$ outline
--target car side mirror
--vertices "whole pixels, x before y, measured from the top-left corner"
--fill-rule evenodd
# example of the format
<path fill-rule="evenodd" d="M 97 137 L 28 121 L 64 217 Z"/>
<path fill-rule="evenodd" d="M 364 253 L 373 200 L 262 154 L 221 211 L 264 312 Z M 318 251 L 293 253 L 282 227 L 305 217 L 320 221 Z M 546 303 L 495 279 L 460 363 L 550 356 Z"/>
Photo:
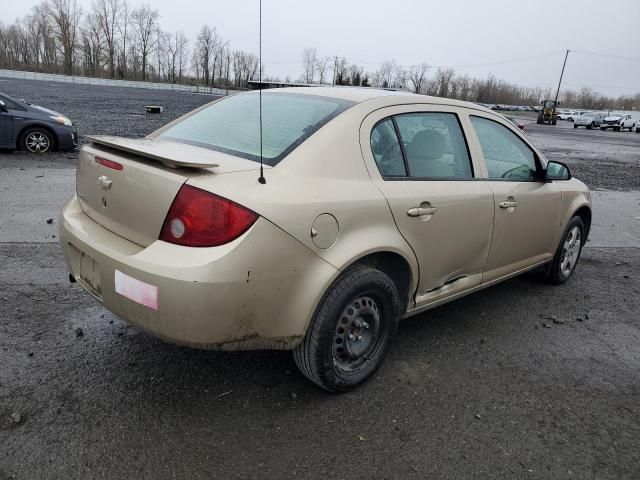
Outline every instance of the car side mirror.
<path fill-rule="evenodd" d="M 554 161 L 549 161 L 547 164 L 547 168 L 545 174 L 546 180 L 568 180 L 572 179 L 570 170 L 568 166 L 563 163 Z"/>
<path fill-rule="evenodd" d="M 4 101 L 0 100 L 0 111 L 6 112 L 7 111 L 6 104 Z"/>

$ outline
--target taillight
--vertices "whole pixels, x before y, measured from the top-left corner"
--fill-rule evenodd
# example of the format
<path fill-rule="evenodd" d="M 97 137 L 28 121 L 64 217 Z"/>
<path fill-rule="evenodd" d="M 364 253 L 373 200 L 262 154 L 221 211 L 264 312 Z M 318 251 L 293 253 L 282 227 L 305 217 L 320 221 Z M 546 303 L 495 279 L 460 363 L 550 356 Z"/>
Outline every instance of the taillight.
<path fill-rule="evenodd" d="M 175 244 L 193 247 L 211 247 L 225 244 L 237 238 L 245 232 L 254 224 L 258 217 L 256 213 L 232 201 L 195 187 L 187 185 L 183 185 L 174 200 L 165 219 L 160 235 L 160 240 Z"/>
<path fill-rule="evenodd" d="M 120 171 L 123 170 L 123 165 L 117 162 L 100 157 L 96 156 L 95 161 L 99 164 L 108 168 Z"/>

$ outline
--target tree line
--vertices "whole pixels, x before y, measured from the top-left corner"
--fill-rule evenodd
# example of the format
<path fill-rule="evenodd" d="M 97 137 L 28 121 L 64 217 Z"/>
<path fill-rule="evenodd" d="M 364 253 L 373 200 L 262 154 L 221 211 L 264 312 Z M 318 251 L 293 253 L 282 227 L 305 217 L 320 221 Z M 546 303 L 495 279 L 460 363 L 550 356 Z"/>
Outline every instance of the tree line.
<path fill-rule="evenodd" d="M 87 11 L 83 11 L 77 0 L 42 0 L 29 14 L 8 25 L 0 24 L 0 68 L 103 78 L 151 81 L 243 88 L 262 71 L 257 54 L 232 48 L 213 26 L 203 25 L 194 41 L 190 40 L 182 30 L 168 32 L 160 27 L 160 12 L 147 4 L 133 4 L 128 0 L 95 0 Z M 525 88 L 490 76 L 480 79 L 458 74 L 451 68 L 432 68 L 425 62 L 406 67 L 393 60 L 384 61 L 377 70 L 371 72 L 343 57 L 319 56 L 316 48 L 305 48 L 301 57 L 302 73 L 298 80 L 310 84 L 314 83 L 404 89 L 419 93 L 482 103 L 495 103 L 515 105 L 534 105 L 546 98 L 552 98 L 554 91 L 550 88 Z M 640 94 L 614 98 L 601 95 L 586 87 L 578 91 L 562 90 L 560 99 L 562 106 L 595 109 L 640 109 Z"/>
<path fill-rule="evenodd" d="M 0 22 L 0 68 L 70 75 L 79 75 L 103 78 L 199 84 L 207 86 L 246 87 L 247 81 L 256 76 L 259 61 L 254 53 L 234 49 L 209 25 L 203 25 L 193 45 L 182 30 L 166 31 L 159 26 L 160 12 L 147 4 L 135 5 L 126 0 L 96 0 L 88 11 L 84 11 L 76 0 L 44 0 L 32 8 L 30 13 L 12 24 L 4 25 Z"/>
<path fill-rule="evenodd" d="M 385 60 L 377 71 L 367 72 L 362 66 L 349 62 L 343 57 L 335 57 L 319 56 L 316 48 L 305 48 L 302 55 L 302 72 L 298 81 L 309 83 L 363 86 L 409 90 L 417 93 L 481 103 L 516 105 L 538 105 L 542 99 L 553 99 L 555 95 L 555 88 L 523 87 L 498 79 L 491 75 L 483 79 L 458 74 L 451 68 L 432 68 L 425 62 L 406 67 L 398 64 L 395 60 Z M 615 97 L 601 95 L 588 87 L 584 87 L 577 91 L 562 89 L 559 98 L 562 107 L 579 108 L 598 110 L 614 109 L 627 110 L 640 110 L 640 93 Z"/>

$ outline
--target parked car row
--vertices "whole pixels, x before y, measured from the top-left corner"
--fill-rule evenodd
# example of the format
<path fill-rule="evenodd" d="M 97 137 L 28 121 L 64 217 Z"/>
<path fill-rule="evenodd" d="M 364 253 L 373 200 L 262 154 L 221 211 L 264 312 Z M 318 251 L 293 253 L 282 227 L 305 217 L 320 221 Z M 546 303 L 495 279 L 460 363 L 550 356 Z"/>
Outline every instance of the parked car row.
<path fill-rule="evenodd" d="M 628 130 L 631 132 L 635 130 L 636 133 L 640 133 L 640 115 L 631 113 L 613 113 L 607 114 L 603 112 L 584 112 L 574 119 L 574 129 L 583 126 L 588 129 L 598 128 L 601 130 L 611 129 L 615 131 L 621 131 Z"/>

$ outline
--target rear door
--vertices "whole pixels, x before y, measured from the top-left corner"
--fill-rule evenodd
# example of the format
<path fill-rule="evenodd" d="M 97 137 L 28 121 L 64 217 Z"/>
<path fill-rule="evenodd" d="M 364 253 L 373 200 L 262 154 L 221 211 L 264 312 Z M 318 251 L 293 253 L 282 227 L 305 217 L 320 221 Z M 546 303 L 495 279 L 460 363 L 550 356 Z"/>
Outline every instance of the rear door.
<path fill-rule="evenodd" d="M 487 171 L 487 183 L 493 192 L 495 201 L 495 216 L 491 248 L 485 269 L 484 282 L 490 281 L 545 261 L 552 258 L 554 251 L 554 238 L 559 225 L 559 215 L 561 203 L 561 193 L 556 183 L 543 181 L 543 166 L 535 151 L 518 133 L 504 122 L 483 113 L 470 115 L 470 122 L 481 147 L 481 151 Z"/>
<path fill-rule="evenodd" d="M 473 164 L 462 129 L 457 109 L 445 106 L 406 105 L 378 110 L 364 120 L 361 130 L 361 142 L 366 162 L 373 180 L 387 200 L 398 228 L 413 250 L 419 263 L 420 273 L 416 297 L 416 306 L 432 302 L 480 284 L 484 265 L 489 251 L 493 218 L 493 195 L 486 182 L 476 177 L 477 166 Z"/>

